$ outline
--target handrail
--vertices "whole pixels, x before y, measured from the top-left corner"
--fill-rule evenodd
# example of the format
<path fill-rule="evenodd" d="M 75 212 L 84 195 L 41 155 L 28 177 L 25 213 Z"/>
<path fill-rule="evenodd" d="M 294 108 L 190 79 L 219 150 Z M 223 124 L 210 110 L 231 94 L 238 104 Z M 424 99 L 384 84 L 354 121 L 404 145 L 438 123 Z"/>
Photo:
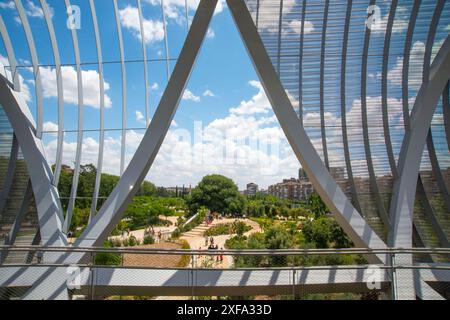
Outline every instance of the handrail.
<path fill-rule="evenodd" d="M 227 268 L 215 268 L 181 267 L 172 267 L 168 268 L 160 267 L 138 266 L 108 265 L 94 265 L 85 263 L 75 265 L 80 268 L 113 269 L 129 269 L 152 270 L 179 270 L 214 271 L 237 271 L 235 272 L 244 271 L 281 271 L 320 270 L 364 270 L 375 267 L 381 270 L 403 269 L 420 270 L 450 270 L 450 266 L 421 264 L 417 265 L 398 265 L 394 266 L 378 265 L 332 265 L 310 266 L 298 266 L 276 267 L 249 267 Z M 63 264 L 48 263 L 30 264 L 18 263 L 20 264 L 9 264 L 3 265 L 3 267 L 10 268 L 26 268 L 30 267 L 51 268 L 56 268 L 73 267 L 74 264 L 61 263 Z"/>
<path fill-rule="evenodd" d="M 450 254 L 450 248 L 394 248 L 378 249 L 356 248 L 334 249 L 277 249 L 273 250 L 261 249 L 252 249 L 236 250 L 236 249 L 212 250 L 173 249 L 175 250 L 144 248 L 123 248 L 87 247 L 68 247 L 46 246 L 9 246 L 1 245 L 0 252 L 7 251 L 17 252 L 30 251 L 35 252 L 39 251 L 46 252 L 60 252 L 73 253 L 77 252 L 88 253 L 112 253 L 145 254 L 190 255 L 209 255 L 213 256 L 219 253 L 224 255 L 247 256 L 260 255 L 275 256 L 298 255 L 317 255 L 340 254 L 431 254 Z"/>

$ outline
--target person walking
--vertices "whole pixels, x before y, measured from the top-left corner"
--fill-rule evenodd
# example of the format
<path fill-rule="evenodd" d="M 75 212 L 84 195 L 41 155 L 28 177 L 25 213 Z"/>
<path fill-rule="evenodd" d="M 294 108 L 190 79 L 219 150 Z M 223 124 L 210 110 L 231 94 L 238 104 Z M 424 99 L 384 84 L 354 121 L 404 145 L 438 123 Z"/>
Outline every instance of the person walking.
<path fill-rule="evenodd" d="M 160 229 L 158 232 L 158 241 L 159 239 L 158 243 L 161 243 L 162 238 L 162 234 Z"/>

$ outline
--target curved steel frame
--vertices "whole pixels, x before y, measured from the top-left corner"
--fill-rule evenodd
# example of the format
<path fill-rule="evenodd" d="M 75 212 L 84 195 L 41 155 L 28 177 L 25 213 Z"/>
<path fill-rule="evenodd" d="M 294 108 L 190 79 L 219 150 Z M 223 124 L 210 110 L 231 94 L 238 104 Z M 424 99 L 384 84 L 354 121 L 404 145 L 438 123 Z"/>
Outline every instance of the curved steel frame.
<path fill-rule="evenodd" d="M 298 95 L 299 99 L 298 116 L 299 116 L 301 122 L 303 123 L 303 86 L 302 82 L 303 74 L 303 61 L 304 39 L 304 28 L 305 22 L 304 24 L 306 13 L 306 0 L 303 0 L 302 3 L 301 24 L 300 37 L 299 58 L 299 91 Z"/>
<path fill-rule="evenodd" d="M 328 156 L 327 142 L 326 138 L 325 117 L 324 91 L 325 73 L 326 36 L 327 31 L 327 27 L 329 8 L 329 0 L 326 0 L 324 6 L 324 15 L 323 20 L 321 42 L 322 40 L 321 47 L 320 74 L 320 110 L 321 132 L 322 146 L 324 158 L 324 162 L 327 169 L 329 170 L 330 168 Z"/>
<path fill-rule="evenodd" d="M 161 0 L 161 5 L 162 15 L 164 34 L 164 38 L 166 62 L 166 67 L 167 81 L 169 81 L 171 75 L 170 74 L 170 57 L 168 39 L 168 35 L 166 18 L 164 2 L 164 0 Z"/>
<path fill-rule="evenodd" d="M 118 221 L 143 181 L 157 154 L 177 109 L 215 9 L 218 0 L 201 0 L 172 76 L 170 71 L 167 32 L 164 3 L 161 3 L 164 25 L 168 83 L 152 121 L 148 121 L 149 112 L 147 63 L 142 11 L 139 0 L 138 5 L 145 70 L 146 115 L 148 127 L 143 139 L 128 167 L 124 169 L 126 130 L 126 77 L 123 42 L 117 4 L 117 0 L 113 0 L 120 51 L 122 78 L 122 115 L 121 178 L 95 217 L 103 159 L 104 123 L 104 88 L 102 55 L 94 1 L 89 0 L 96 39 L 100 86 L 100 148 L 90 223 L 74 245 L 78 247 L 89 247 L 101 245 Z M 298 117 L 260 38 L 257 29 L 243 0 L 227 0 L 229 8 L 268 98 L 284 132 L 297 157 L 324 201 L 332 210 L 337 221 L 358 247 L 385 248 L 386 244 L 379 238 L 361 215 L 351 166 L 346 124 L 346 71 L 348 38 L 353 1 L 348 0 L 342 45 L 341 84 L 341 112 L 345 159 L 350 186 L 355 204 L 355 208 L 328 172 L 328 159 L 323 163 L 304 129 L 302 116 Z M 433 142 L 429 134 L 432 118 L 438 100 L 442 94 L 444 114 L 448 111 L 448 82 L 450 75 L 450 37 L 448 37 L 430 67 L 425 62 L 423 83 L 409 118 L 407 89 L 402 89 L 406 132 L 401 151 L 398 167 L 393 165 L 392 145 L 388 142 L 387 150 L 392 173 L 396 177 L 391 205 L 391 223 L 389 246 L 411 247 L 413 232 L 412 212 L 421 157 L 428 136 L 428 144 Z M 30 113 L 20 94 L 11 89 L 10 83 L 3 76 L 0 82 L 1 102 L 12 124 L 27 163 L 38 209 L 41 236 L 43 245 L 66 245 L 66 238 L 62 230 L 63 215 L 56 187 L 51 183 L 57 181 L 44 157 L 42 143 L 33 123 Z M 376 191 L 378 209 L 381 214 L 384 208 L 378 193 L 371 157 L 368 130 L 366 95 L 367 64 L 370 30 L 366 30 L 363 49 L 361 80 L 361 103 L 364 144 L 372 189 Z M 33 286 L 24 298 L 67 297 L 64 274 L 50 272 Z M 387 110 L 387 69 L 391 35 L 397 1 L 392 2 L 384 42 L 384 54 L 382 76 L 382 104 L 384 136 L 390 138 Z M 76 31 L 71 30 L 77 69 L 79 108 L 76 166 L 78 173 L 82 154 L 83 118 L 82 73 Z M 59 113 L 63 112 L 61 68 L 54 30 L 45 0 L 41 1 L 51 40 L 57 73 Z M 324 128 L 324 60 L 329 1 L 326 0 L 322 34 L 320 90 L 321 100 L 321 123 Z M 405 44 L 403 83 L 408 79 L 409 54 L 414 27 L 421 1 L 416 1 L 413 6 Z M 33 62 L 34 75 L 39 75 L 37 56 L 29 26 L 27 21 L 24 28 Z M 79 253 L 71 253 L 66 255 L 46 257 L 47 261 L 78 263 L 86 256 Z M 428 295 L 433 290 L 416 276 L 417 294 Z M 427 44 L 433 43 L 439 17 L 434 17 L 429 31 Z M 281 31 L 283 23 L 282 10 L 280 5 L 278 49 L 278 72 L 280 68 Z M 75 173 L 71 193 L 72 210 L 76 194 L 78 174 Z M 369 261 L 386 263 L 385 255 L 369 255 Z M 301 40 L 303 38 L 307 2 L 303 0 Z M 399 297 L 411 299 L 411 293 L 406 293 L 400 284 Z M 440 169 L 434 158 L 432 151 L 430 157 L 434 171 Z M 71 216 L 68 211 L 63 230 L 67 231 Z M 423 60 L 430 62 L 431 51 L 430 44 Z M 442 12 L 443 5 L 438 3 L 434 13 Z M 322 143 L 326 152 L 325 134 L 322 130 Z M 301 82 L 299 94 L 300 111 L 302 105 Z M 302 71 L 302 57 L 299 63 L 300 83 Z M 38 105 L 38 124 L 42 119 Z M 36 84 L 36 93 L 40 92 L 40 85 Z M 300 56 L 304 55 L 301 41 Z M 67 8 L 70 4 L 69 0 L 65 0 Z M 398 279 L 403 284 L 404 276 Z M 64 141 L 58 137 L 58 144 Z"/>
<path fill-rule="evenodd" d="M 0 33 L 7 52 L 9 62 L 11 71 L 12 80 L 15 92 L 16 91 L 20 91 L 20 84 L 19 73 L 17 69 L 17 63 L 11 41 L 2 17 L 0 15 Z"/>
<path fill-rule="evenodd" d="M 76 247 L 89 247 L 101 245 L 119 221 L 124 211 L 139 188 L 154 160 L 168 130 L 181 98 L 192 70 L 203 40 L 206 35 L 208 27 L 218 0 L 201 0 L 178 61 L 153 118 L 139 146 L 128 167 L 104 204 L 74 245 Z M 67 298 L 64 292 L 67 275 L 60 271 L 55 271 L 49 273 L 33 286 L 23 298 L 28 299 L 42 299 L 42 297 L 61 299 Z M 77 263 L 87 256 L 87 254 L 77 253 L 71 253 L 60 258 L 59 262 L 72 263 Z"/>
<path fill-rule="evenodd" d="M 14 0 L 15 6 L 19 15 L 22 26 L 26 36 L 27 44 L 29 49 L 32 62 L 33 70 L 35 81 L 35 89 L 37 109 L 36 122 L 36 135 L 38 138 L 42 138 L 43 122 L 43 112 L 42 91 L 41 76 L 39 68 L 39 63 L 35 44 L 31 30 L 26 13 L 20 0 Z"/>
<path fill-rule="evenodd" d="M 430 77 L 422 85 L 416 99 L 410 119 L 411 129 L 406 133 L 401 150 L 398 169 L 400 174 L 399 178 L 395 183 L 391 208 L 391 215 L 393 223 L 392 245 L 406 247 L 411 244 L 412 226 L 412 213 L 418 175 L 422 153 L 437 103 L 450 77 L 450 37 L 449 35 L 437 55 L 430 69 Z"/>
<path fill-rule="evenodd" d="M 1 76 L 0 83 L 0 102 L 4 109 L 11 123 L 25 159 L 32 184 L 37 208 L 39 222 L 42 238 L 42 243 L 49 246 L 56 245 L 67 245 L 67 241 L 65 236 L 62 232 L 62 210 L 57 189 L 52 183 L 52 179 L 53 175 L 50 167 L 45 159 L 42 141 L 35 134 L 35 126 L 27 106 L 20 94 L 12 90 L 5 79 Z"/>
<path fill-rule="evenodd" d="M 96 174 L 92 204 L 89 217 L 89 223 L 91 222 L 92 218 L 96 213 L 102 172 L 103 164 L 104 138 L 104 125 L 105 93 L 104 86 L 103 65 L 102 50 L 101 46 L 100 37 L 94 0 L 89 0 L 90 7 L 93 25 L 96 44 L 97 58 L 99 78 L 99 89 L 100 98 L 99 96 L 100 106 L 100 123 L 99 150 L 97 162 L 97 170 Z"/>
<path fill-rule="evenodd" d="M 70 227 L 73 212 L 77 195 L 79 177 L 80 165 L 82 154 L 83 134 L 84 112 L 83 85 L 82 73 L 80 61 L 80 55 L 78 42 L 78 38 L 77 33 L 75 28 L 71 29 L 71 34 L 73 46 L 76 65 L 78 94 L 78 119 L 77 142 L 75 162 L 75 166 L 74 170 L 71 190 L 69 202 L 66 216 L 64 222 L 63 228 L 63 232 L 67 234 Z M 69 0 L 65 0 L 66 9 L 69 9 L 71 5 Z"/>
<path fill-rule="evenodd" d="M 369 176 L 369 181 L 370 187 L 375 196 L 375 202 L 378 210 L 378 214 L 383 222 L 385 227 L 389 227 L 390 223 L 387 213 L 378 188 L 375 171 L 374 169 L 371 151 L 368 123 L 367 108 L 367 68 L 368 58 L 369 42 L 371 33 L 369 28 L 366 28 L 363 47 L 361 73 L 361 108 L 362 130 L 364 142 L 365 157 L 366 159 Z M 375 0 L 371 0 L 369 5 L 375 5 Z"/>
<path fill-rule="evenodd" d="M 392 174 L 395 180 L 398 175 L 397 168 L 397 164 L 394 156 L 391 139 L 391 135 L 389 126 L 388 103 L 388 74 L 389 56 L 391 39 L 392 33 L 392 29 L 397 8 L 398 0 L 392 0 L 386 30 L 383 53 L 382 78 L 382 85 L 381 89 L 382 101 L 382 113 L 384 136 L 386 143 L 386 147 L 390 168 Z"/>
<path fill-rule="evenodd" d="M 274 69 L 245 4 L 240 0 L 226 0 L 231 11 L 236 25 L 239 31 L 268 98 L 283 130 L 295 154 L 310 178 L 316 190 L 333 213 L 339 224 L 354 242 L 357 247 L 384 248 L 385 244 L 375 233 L 353 206 L 331 176 L 313 146 L 307 135 L 299 118 L 295 116 L 295 111 Z M 368 257 L 372 261 L 384 261 L 385 257 Z"/>
<path fill-rule="evenodd" d="M 137 0 L 139 16 L 140 28 L 141 40 L 144 64 L 144 73 L 145 95 L 145 110 L 146 126 L 150 125 L 149 124 L 150 119 L 149 100 L 149 93 L 148 72 L 147 51 L 145 41 L 144 19 L 143 17 L 141 4 L 141 0 Z"/>
<path fill-rule="evenodd" d="M 62 73 L 59 50 L 55 32 L 48 5 L 46 0 L 40 0 L 41 5 L 45 21 L 46 21 L 47 27 L 49 33 L 52 50 L 55 64 L 55 68 L 57 87 L 57 94 L 58 120 L 57 143 L 55 166 L 52 182 L 54 186 L 58 186 L 61 169 L 62 165 L 62 161 L 64 142 L 64 95 L 63 86 Z"/>
<path fill-rule="evenodd" d="M 114 12 L 116 23 L 118 39 L 120 54 L 121 72 L 122 82 L 122 118 L 121 141 L 121 148 L 120 171 L 120 175 L 122 175 L 124 171 L 125 165 L 125 160 L 126 138 L 126 113 L 127 103 L 126 72 L 124 52 L 123 39 L 118 9 L 117 0 L 113 0 L 114 8 Z"/>
<path fill-rule="evenodd" d="M 444 124 L 446 136 L 447 144 L 450 151 L 450 82 L 448 82 L 446 87 L 442 95 L 442 104 L 444 119 Z"/>
<path fill-rule="evenodd" d="M 359 212 L 361 212 L 361 208 L 359 203 L 359 199 L 354 180 L 351 160 L 350 156 L 348 138 L 347 134 L 346 103 L 346 74 L 347 54 L 347 50 L 349 35 L 350 21 L 352 8 L 353 4 L 353 0 L 347 0 L 347 7 L 344 30 L 344 35 L 342 47 L 341 68 L 341 79 L 340 94 L 341 112 L 342 134 L 344 153 L 346 168 L 350 189 L 352 194 L 353 204 Z"/>

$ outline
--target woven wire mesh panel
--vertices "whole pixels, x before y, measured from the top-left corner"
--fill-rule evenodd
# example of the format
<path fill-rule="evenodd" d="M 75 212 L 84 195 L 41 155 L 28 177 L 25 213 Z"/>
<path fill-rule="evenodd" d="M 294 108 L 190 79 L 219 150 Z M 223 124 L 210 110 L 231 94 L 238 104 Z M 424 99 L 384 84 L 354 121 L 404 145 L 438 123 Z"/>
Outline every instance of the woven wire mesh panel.
<path fill-rule="evenodd" d="M 415 98 L 422 83 L 422 74 L 435 56 L 448 34 L 450 0 L 439 3 L 429 0 L 418 3 L 401 0 L 395 3 L 365 0 L 351 1 L 319 1 L 245 0 L 262 40 L 276 70 L 314 146 L 331 173 L 356 208 L 380 237 L 386 241 L 388 226 L 387 222 L 396 168 L 410 112 L 414 106 Z M 417 230 L 426 246 L 447 246 L 446 242 L 436 240 L 439 231 L 449 237 L 448 205 L 449 173 L 450 156 L 447 138 L 442 121 L 444 100 L 440 99 L 432 122 L 428 144 L 424 149 L 420 175 L 425 187 L 417 193 L 426 203 L 416 202 L 414 220 Z M 369 14 L 374 4 L 381 14 L 381 19 L 374 27 L 368 28 Z M 435 215 L 440 227 L 431 226 L 427 217 L 431 214 Z M 425 52 L 432 50 L 431 61 L 424 62 Z M 434 41 L 431 49 L 424 47 L 430 37 Z M 436 17 L 438 21 L 434 32 L 432 28 Z"/>

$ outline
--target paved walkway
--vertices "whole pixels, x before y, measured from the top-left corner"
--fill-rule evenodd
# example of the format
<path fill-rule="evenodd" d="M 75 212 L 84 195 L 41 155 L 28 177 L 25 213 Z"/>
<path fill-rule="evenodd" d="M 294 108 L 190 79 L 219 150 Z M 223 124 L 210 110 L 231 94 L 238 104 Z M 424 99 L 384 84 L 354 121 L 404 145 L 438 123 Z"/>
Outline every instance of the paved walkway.
<path fill-rule="evenodd" d="M 176 228 L 176 225 L 178 217 L 174 216 L 169 216 L 167 219 L 168 220 L 173 223 L 169 226 L 165 226 L 153 227 L 153 229 L 155 233 L 156 236 L 160 230 L 162 234 L 169 234 L 173 232 Z M 125 234 L 123 238 L 121 235 L 117 236 L 111 236 L 110 239 L 118 239 L 116 238 L 122 239 L 130 237 L 132 235 L 142 242 L 143 242 L 144 237 L 145 229 L 142 229 L 138 230 L 130 231 L 130 232 L 129 236 L 125 231 Z M 165 217 L 160 216 L 160 219 L 166 219 Z M 155 241 L 159 240 L 155 238 Z"/>
<path fill-rule="evenodd" d="M 187 241 L 192 249 L 208 250 L 206 245 L 205 247 L 205 241 L 204 232 L 210 228 L 218 224 L 222 224 L 233 223 L 237 219 L 223 219 L 221 220 L 214 220 L 213 223 L 208 226 L 204 223 L 203 223 L 190 231 L 183 234 L 180 239 Z M 230 268 L 233 264 L 233 260 L 231 256 L 224 256 L 224 261 L 221 263 L 216 261 L 216 257 L 206 256 L 201 256 L 196 258 L 194 263 L 196 267 L 205 268 Z M 247 219 L 241 219 L 239 220 L 252 227 L 252 229 L 243 235 L 248 236 L 254 233 L 262 231 L 259 225 L 257 222 Z M 225 241 L 235 236 L 235 234 L 231 235 L 222 235 L 213 237 L 215 245 L 218 245 L 219 249 L 225 247 Z"/>
<path fill-rule="evenodd" d="M 203 223 L 191 230 L 182 234 L 181 238 L 179 239 L 187 241 L 191 249 L 199 250 L 206 250 L 204 232 L 218 224 L 222 224 L 233 223 L 237 219 L 216 219 L 209 225 Z M 233 264 L 233 260 L 231 256 L 224 256 L 224 262 L 218 262 L 215 256 L 205 256 L 196 257 L 194 263 L 195 267 L 204 268 L 230 268 Z M 160 230 L 163 234 L 173 232 L 176 228 L 177 217 L 167 217 L 173 224 L 167 227 L 153 227 L 156 235 Z M 243 235 L 247 236 L 257 232 L 261 232 L 261 228 L 257 222 L 247 219 L 240 219 L 238 220 L 252 227 L 252 229 Z M 127 238 L 132 235 L 142 242 L 143 242 L 145 229 L 130 231 L 130 235 L 125 234 L 125 236 L 112 236 L 111 239 L 120 239 Z M 235 234 L 231 235 L 222 235 L 213 237 L 214 239 L 214 244 L 221 248 L 225 248 L 225 241 L 235 236 Z"/>

